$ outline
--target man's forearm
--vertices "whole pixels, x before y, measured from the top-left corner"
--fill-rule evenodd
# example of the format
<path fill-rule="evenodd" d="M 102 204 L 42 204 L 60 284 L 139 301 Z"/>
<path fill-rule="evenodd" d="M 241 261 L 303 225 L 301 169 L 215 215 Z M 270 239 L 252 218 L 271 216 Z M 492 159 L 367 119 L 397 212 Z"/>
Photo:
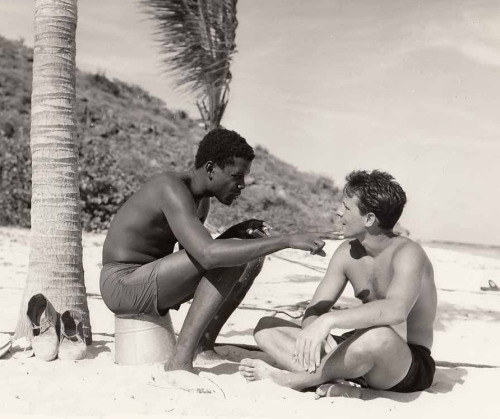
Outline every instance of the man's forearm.
<path fill-rule="evenodd" d="M 337 310 L 325 314 L 321 316 L 328 324 L 331 328 L 350 329 L 363 329 L 376 326 L 387 326 L 400 324 L 406 320 L 407 315 L 398 303 L 394 301 L 384 299 L 382 300 L 372 301 L 357 307 L 343 310 Z"/>
<path fill-rule="evenodd" d="M 212 269 L 218 267 L 226 267 L 242 265 L 250 261 L 289 247 L 289 243 L 288 236 L 273 236 L 269 237 L 249 240 L 227 239 L 219 239 L 214 241 L 206 252 L 205 259 L 202 264 L 207 269 Z"/>
<path fill-rule="evenodd" d="M 304 328 L 306 327 L 315 321 L 319 316 L 317 315 L 310 315 L 308 316 L 303 318 L 303 319 L 301 323 L 301 327 Z"/>
<path fill-rule="evenodd" d="M 303 328 L 307 327 L 309 325 L 314 322 L 317 318 L 321 316 L 323 313 L 319 313 L 311 307 L 307 307 L 305 311 L 302 319 L 301 326 Z"/>

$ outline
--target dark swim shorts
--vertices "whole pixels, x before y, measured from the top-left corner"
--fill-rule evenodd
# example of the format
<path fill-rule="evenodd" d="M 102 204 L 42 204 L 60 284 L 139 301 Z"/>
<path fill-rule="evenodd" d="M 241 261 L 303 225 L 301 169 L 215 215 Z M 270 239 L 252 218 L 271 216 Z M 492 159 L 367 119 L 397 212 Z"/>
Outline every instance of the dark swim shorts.
<path fill-rule="evenodd" d="M 409 371 L 403 380 L 391 388 L 386 391 L 406 393 L 422 391 L 430 387 L 432 384 L 436 368 L 435 366 L 435 362 L 431 355 L 431 351 L 426 347 L 419 345 L 408 343 L 412 356 L 412 362 Z"/>
<path fill-rule="evenodd" d="M 385 391 L 390 391 L 402 393 L 406 393 L 422 391 L 430 387 L 432 384 L 436 368 L 435 366 L 435 362 L 431 355 L 431 351 L 426 347 L 419 345 L 408 343 L 412 357 L 412 362 L 406 376 L 396 385 Z M 340 336 L 331 335 L 338 345 L 352 336 L 357 331 L 353 330 L 345 333 Z M 363 378 L 362 377 L 351 380 L 347 380 L 357 383 L 363 387 L 369 387 Z"/>
<path fill-rule="evenodd" d="M 124 314 L 146 314 L 162 316 L 166 315 L 169 309 L 161 310 L 158 307 L 158 290 L 157 283 L 159 260 L 143 265 L 139 264 L 115 262 L 104 265 L 101 271 L 100 280 L 100 289 L 103 300 L 108 308 L 114 313 L 119 315 Z M 181 303 L 170 308 L 178 310 Z"/>

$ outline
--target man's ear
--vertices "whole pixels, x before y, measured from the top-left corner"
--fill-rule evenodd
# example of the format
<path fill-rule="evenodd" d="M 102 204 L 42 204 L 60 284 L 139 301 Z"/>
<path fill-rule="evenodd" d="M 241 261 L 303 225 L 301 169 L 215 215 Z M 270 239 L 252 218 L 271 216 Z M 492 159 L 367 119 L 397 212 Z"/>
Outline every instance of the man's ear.
<path fill-rule="evenodd" d="M 215 163 L 211 161 L 208 161 L 206 164 L 206 169 L 208 176 L 210 180 L 213 178 Z"/>
<path fill-rule="evenodd" d="M 365 215 L 366 217 L 365 226 L 367 227 L 371 227 L 375 225 L 378 221 L 376 216 L 374 213 L 370 212 Z"/>

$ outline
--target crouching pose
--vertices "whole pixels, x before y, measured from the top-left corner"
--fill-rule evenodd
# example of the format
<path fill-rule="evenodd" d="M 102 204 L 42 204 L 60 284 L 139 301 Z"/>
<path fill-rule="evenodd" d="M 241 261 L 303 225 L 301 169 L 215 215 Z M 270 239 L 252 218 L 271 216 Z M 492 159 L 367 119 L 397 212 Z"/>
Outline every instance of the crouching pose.
<path fill-rule="evenodd" d="M 249 231 L 263 231 L 264 222 L 256 220 L 245 221 L 230 228 L 215 241 L 203 225 L 209 212 L 210 198 L 214 197 L 226 206 L 232 204 L 245 188 L 245 176 L 249 173 L 254 154 L 252 147 L 236 132 L 218 128 L 208 133 L 200 143 L 193 168 L 183 173 L 165 173 L 152 178 L 121 207 L 112 222 L 104 244 L 100 287 L 103 300 L 109 309 L 117 314 L 138 314 L 143 313 L 161 316 L 184 302 L 193 299 L 177 340 L 174 352 L 165 366 L 166 371 L 179 370 L 194 372 L 193 359 L 197 353 L 216 356 L 214 349 L 215 339 L 228 318 L 242 300 L 260 269 L 263 256 L 285 248 L 301 249 L 324 256 L 322 234 L 308 233 L 257 238 L 250 240 L 236 240 L 254 237 Z M 180 250 L 173 252 L 177 243 Z"/>
<path fill-rule="evenodd" d="M 279 318 L 269 317 L 261 319 L 254 332 L 256 342 L 274 361 L 277 368 L 260 360 L 243 359 L 239 371 L 249 380 L 269 378 L 278 384 L 300 390 L 321 386 L 316 391 L 319 396 L 337 396 L 362 397 L 372 392 L 363 391 L 363 387 L 400 392 L 410 392 L 424 390 L 432 384 L 435 368 L 431 353 L 437 301 L 432 265 L 421 246 L 408 238 L 396 235 L 392 230 L 402 213 L 407 198 L 402 188 L 389 174 L 379 171 L 355 171 L 348 175 L 343 197 L 342 208 L 338 212 L 346 240 L 338 247 L 331 260 L 327 271 L 305 312 L 300 326 Z M 349 281 L 362 305 L 342 310 L 329 311 L 341 295 Z M 334 336 L 330 334 L 332 328 L 351 330 L 341 336 Z"/>

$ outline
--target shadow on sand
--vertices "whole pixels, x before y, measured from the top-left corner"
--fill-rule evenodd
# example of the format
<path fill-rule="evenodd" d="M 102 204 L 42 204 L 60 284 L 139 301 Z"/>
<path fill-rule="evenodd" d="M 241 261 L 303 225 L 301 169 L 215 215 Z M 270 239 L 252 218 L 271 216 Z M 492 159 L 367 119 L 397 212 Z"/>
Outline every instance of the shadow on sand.
<path fill-rule="evenodd" d="M 87 347 L 87 354 L 86 359 L 93 359 L 97 358 L 100 354 L 106 353 L 110 353 L 111 351 L 109 344 L 113 342 L 113 340 L 93 340 L 92 344 L 88 346 Z"/>
<path fill-rule="evenodd" d="M 461 306 L 440 300 L 436 318 L 434 325 L 434 331 L 446 331 L 448 323 L 458 320 L 464 321 L 468 321 L 472 320 L 487 323 L 498 323 L 500 320 L 500 311 L 496 310 L 486 310 L 481 307 L 467 307 L 467 311 Z"/>

